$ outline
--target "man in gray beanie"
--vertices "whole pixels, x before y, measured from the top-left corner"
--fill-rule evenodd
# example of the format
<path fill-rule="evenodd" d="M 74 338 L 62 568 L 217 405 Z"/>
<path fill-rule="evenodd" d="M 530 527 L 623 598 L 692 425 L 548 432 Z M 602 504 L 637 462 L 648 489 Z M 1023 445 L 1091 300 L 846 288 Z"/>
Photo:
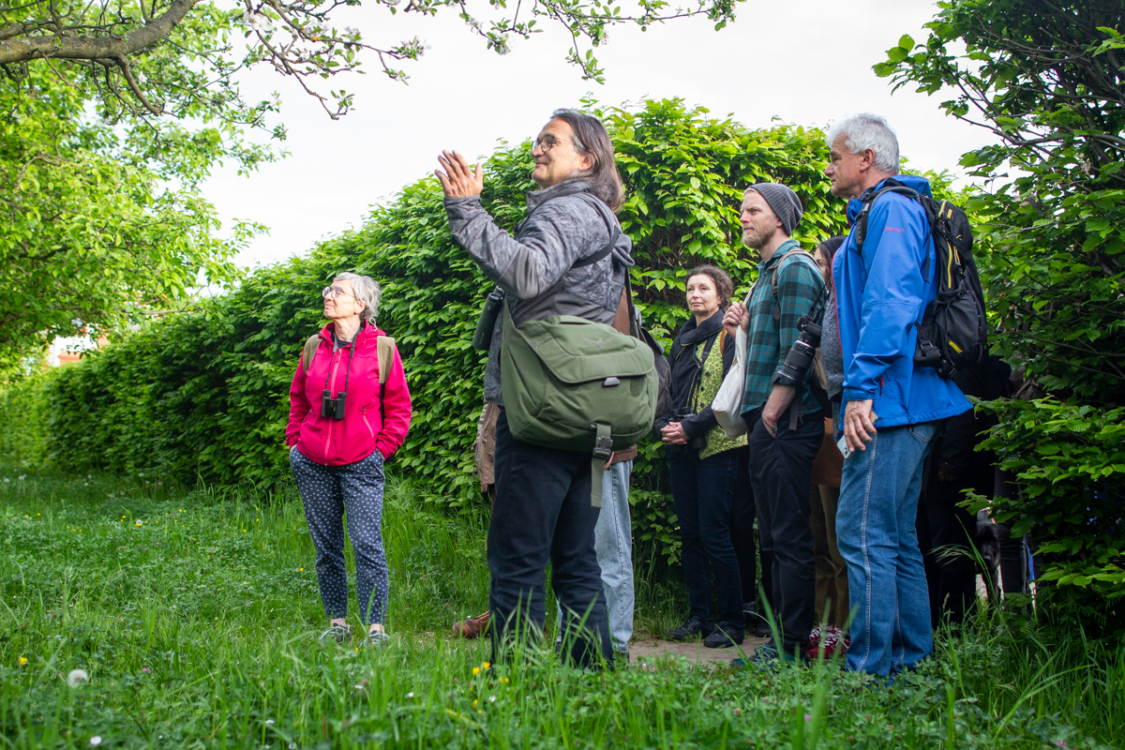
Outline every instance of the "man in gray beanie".
<path fill-rule="evenodd" d="M 733 303 L 724 316 L 724 327 L 733 336 L 739 326 L 748 333 L 746 380 L 741 412 L 749 428 L 750 474 L 757 509 L 763 556 L 773 554 L 772 580 L 764 581 L 782 639 L 761 645 L 750 660 L 763 666 L 780 659 L 806 659 L 806 644 L 818 614 L 815 610 L 815 559 L 809 519 L 812 464 L 824 438 L 824 415 L 813 370 L 795 374 L 781 368 L 800 333 L 797 327 L 799 318 L 813 311 L 826 293 L 823 278 L 813 258 L 789 237 L 803 215 L 800 200 L 790 188 L 777 183 L 759 183 L 747 189 L 740 209 L 744 243 L 759 252 L 759 275 L 746 304 Z"/>

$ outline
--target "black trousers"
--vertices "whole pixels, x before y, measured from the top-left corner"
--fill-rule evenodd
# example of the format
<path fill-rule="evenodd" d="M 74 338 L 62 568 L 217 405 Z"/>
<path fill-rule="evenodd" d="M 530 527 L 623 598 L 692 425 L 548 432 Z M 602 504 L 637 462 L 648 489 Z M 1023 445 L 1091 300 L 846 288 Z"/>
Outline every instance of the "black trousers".
<path fill-rule="evenodd" d="M 770 434 L 759 418 L 751 428 L 749 440 L 751 476 L 761 534 L 763 553 L 772 555 L 772 592 L 774 611 L 782 630 L 784 651 L 791 653 L 797 648 L 804 650 L 815 621 L 815 559 L 812 534 L 808 519 L 810 514 L 811 466 L 823 442 L 824 430 L 823 420 L 819 412 L 805 417 L 795 430 L 790 430 L 788 419 L 783 419 L 776 437 Z"/>
<path fill-rule="evenodd" d="M 975 609 L 977 596 L 976 585 L 976 564 L 970 546 L 976 527 L 976 517 L 957 504 L 963 500 L 964 483 L 957 481 L 940 481 L 931 476 L 919 504 L 918 538 L 924 561 L 929 595 L 932 626 L 936 628 L 943 619 L 955 624 L 961 624 Z"/>
<path fill-rule="evenodd" d="M 975 516 L 958 505 L 965 499 L 964 490 L 970 490 L 983 496 L 992 496 L 995 484 L 994 455 L 986 452 L 974 452 L 958 476 L 944 481 L 938 478 L 937 459 L 941 454 L 946 436 L 942 436 L 935 444 L 927 461 L 926 478 L 919 504 L 918 538 L 925 565 L 932 623 L 935 629 L 943 619 L 954 624 L 960 624 L 975 611 L 977 596 L 976 582 L 977 566 L 973 550 L 977 524 Z"/>
<path fill-rule="evenodd" d="M 545 616 L 546 563 L 552 564 L 552 586 L 564 614 L 560 628 L 569 661 L 581 666 L 596 666 L 599 653 L 612 665 L 613 656 L 604 591 L 594 545 L 594 530 L 600 510 L 591 506 L 591 453 L 543 448 L 513 438 L 502 410 L 497 421 L 495 459 L 496 495 L 489 528 L 487 558 L 491 575 L 490 595 L 491 631 L 494 663 L 507 658 L 509 646 L 518 641 L 537 642 L 542 632 Z"/>
<path fill-rule="evenodd" d="M 742 599 L 745 603 L 758 599 L 758 553 L 761 548 L 761 576 L 766 599 L 773 609 L 772 590 L 772 558 L 758 542 L 755 527 L 756 509 L 753 488 L 749 471 L 749 448 L 738 448 L 738 469 L 731 504 L 731 534 L 741 576 Z M 759 606 L 759 611 L 764 613 L 764 607 Z"/>
<path fill-rule="evenodd" d="M 731 502 L 739 457 L 736 450 L 729 450 L 703 459 L 699 458 L 699 451 L 689 447 L 674 447 L 668 450 L 672 491 L 681 534 L 684 575 L 689 594 L 690 616 L 711 622 L 712 582 L 718 597 L 718 620 L 727 630 L 744 628 L 741 577 L 730 528 Z"/>

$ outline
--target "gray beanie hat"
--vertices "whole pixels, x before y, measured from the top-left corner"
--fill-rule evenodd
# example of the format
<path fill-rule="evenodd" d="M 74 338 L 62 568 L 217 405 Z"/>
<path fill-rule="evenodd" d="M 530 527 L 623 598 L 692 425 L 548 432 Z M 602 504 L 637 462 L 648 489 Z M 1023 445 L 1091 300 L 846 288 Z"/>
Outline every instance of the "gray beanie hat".
<path fill-rule="evenodd" d="M 804 213 L 799 198 L 791 189 L 784 185 L 775 183 L 758 183 L 747 189 L 758 192 L 765 200 L 782 223 L 782 227 L 786 235 L 791 235 Z"/>

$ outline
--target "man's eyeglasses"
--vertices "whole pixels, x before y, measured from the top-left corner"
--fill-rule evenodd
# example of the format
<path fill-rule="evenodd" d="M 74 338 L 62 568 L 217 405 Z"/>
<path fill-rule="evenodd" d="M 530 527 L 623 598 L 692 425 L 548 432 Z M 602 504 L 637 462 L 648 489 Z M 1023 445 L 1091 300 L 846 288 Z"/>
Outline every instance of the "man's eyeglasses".
<path fill-rule="evenodd" d="M 545 153 L 548 152 L 557 145 L 563 142 L 563 140 L 551 134 L 546 134 L 542 136 L 535 142 L 534 146 L 538 148 Z"/>
<path fill-rule="evenodd" d="M 348 293 L 340 287 L 330 286 L 326 286 L 321 293 L 323 298 L 330 298 L 335 299 L 343 296 L 347 297 L 348 296 L 354 297 L 354 295 Z"/>

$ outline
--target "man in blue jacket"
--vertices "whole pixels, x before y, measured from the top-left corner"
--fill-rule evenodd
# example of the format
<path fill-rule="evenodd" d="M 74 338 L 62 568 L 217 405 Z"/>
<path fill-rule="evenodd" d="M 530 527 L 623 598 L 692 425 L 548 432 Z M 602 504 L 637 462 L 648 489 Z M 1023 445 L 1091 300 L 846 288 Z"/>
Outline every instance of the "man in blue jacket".
<path fill-rule="evenodd" d="M 864 113 L 841 122 L 829 131 L 830 162 L 825 171 L 834 195 L 850 199 L 846 213 L 853 228 L 832 264 L 837 293 L 839 342 L 823 341 L 822 346 L 840 345 L 844 370 L 844 385 L 841 408 L 843 433 L 850 455 L 845 459 L 837 518 L 838 545 L 848 565 L 850 603 L 853 613 L 847 668 L 885 676 L 914 667 L 933 650 L 927 584 L 914 526 L 925 458 L 946 419 L 972 407 L 954 383 L 930 368 L 913 366 L 918 324 L 937 292 L 936 259 L 928 219 L 919 203 L 897 192 L 882 195 L 869 206 L 862 251 L 857 244 L 855 223 L 863 208 L 891 177 L 922 194 L 930 195 L 929 183 L 920 177 L 900 175 L 897 137 L 881 117 Z"/>

